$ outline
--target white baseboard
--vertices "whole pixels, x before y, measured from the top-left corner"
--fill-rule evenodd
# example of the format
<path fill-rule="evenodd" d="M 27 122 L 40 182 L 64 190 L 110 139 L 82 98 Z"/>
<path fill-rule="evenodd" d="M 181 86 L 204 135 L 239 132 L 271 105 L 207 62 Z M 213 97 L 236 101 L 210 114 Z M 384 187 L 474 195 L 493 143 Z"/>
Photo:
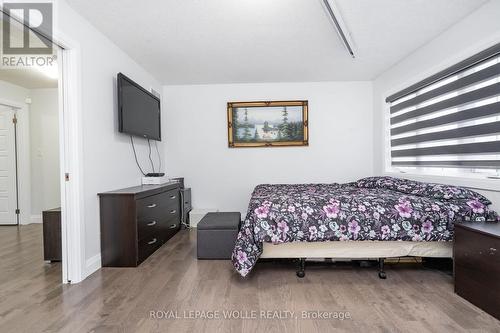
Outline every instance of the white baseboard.
<path fill-rule="evenodd" d="M 197 228 L 197 225 L 206 214 L 210 212 L 218 212 L 219 210 L 214 208 L 202 209 L 195 209 L 197 208 L 193 209 L 189 212 L 189 224 L 191 228 Z"/>
<path fill-rule="evenodd" d="M 99 254 L 96 255 L 86 260 L 86 268 L 85 277 L 86 277 L 92 274 L 101 268 L 101 255 Z"/>
<path fill-rule="evenodd" d="M 43 221 L 41 213 L 40 215 L 31 215 L 30 217 L 29 224 L 36 223 L 42 223 Z"/>

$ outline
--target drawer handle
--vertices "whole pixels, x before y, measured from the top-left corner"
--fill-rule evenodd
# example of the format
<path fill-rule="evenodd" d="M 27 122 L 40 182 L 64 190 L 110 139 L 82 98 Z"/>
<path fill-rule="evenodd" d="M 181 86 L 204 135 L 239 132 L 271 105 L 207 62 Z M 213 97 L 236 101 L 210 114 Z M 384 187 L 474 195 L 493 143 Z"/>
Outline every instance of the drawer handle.
<path fill-rule="evenodd" d="M 171 226 L 170 224 L 170 229 L 174 229 L 178 226 L 176 224 L 172 224 Z"/>
<path fill-rule="evenodd" d="M 157 238 L 153 238 L 154 239 L 150 241 L 149 240 L 148 245 L 151 245 L 157 242 Z"/>
<path fill-rule="evenodd" d="M 151 204 L 146 207 L 150 208 L 154 208 L 158 205 L 156 204 Z"/>
<path fill-rule="evenodd" d="M 176 198 L 176 196 L 175 195 L 171 195 L 170 198 L 171 200 L 172 198 L 172 200 Z"/>
<path fill-rule="evenodd" d="M 498 249 L 492 247 L 488 250 L 490 250 L 490 254 L 494 254 L 497 250 Z"/>
<path fill-rule="evenodd" d="M 172 214 L 174 214 L 178 211 L 174 210 L 171 210 L 170 213 Z"/>
<path fill-rule="evenodd" d="M 147 226 L 153 226 L 157 224 L 157 221 L 153 221 L 149 223 L 148 222 Z"/>

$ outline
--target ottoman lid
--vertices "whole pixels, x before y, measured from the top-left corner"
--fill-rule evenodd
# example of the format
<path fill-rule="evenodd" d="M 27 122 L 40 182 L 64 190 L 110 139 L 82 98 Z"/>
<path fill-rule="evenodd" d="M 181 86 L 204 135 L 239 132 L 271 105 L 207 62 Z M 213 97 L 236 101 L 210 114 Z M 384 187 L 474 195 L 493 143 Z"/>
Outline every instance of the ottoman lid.
<path fill-rule="evenodd" d="M 197 225 L 198 230 L 238 230 L 241 218 L 241 212 L 211 212 L 207 213 Z"/>

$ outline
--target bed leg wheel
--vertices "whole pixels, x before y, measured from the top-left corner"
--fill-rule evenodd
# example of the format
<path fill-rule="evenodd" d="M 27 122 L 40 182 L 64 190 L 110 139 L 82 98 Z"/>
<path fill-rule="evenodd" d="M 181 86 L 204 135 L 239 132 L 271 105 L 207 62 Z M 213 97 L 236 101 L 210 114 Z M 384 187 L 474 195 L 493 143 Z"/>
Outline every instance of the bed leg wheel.
<path fill-rule="evenodd" d="M 385 279 L 387 278 L 386 274 L 384 270 L 384 258 L 379 258 L 379 270 L 378 275 L 380 279 Z"/>
<path fill-rule="evenodd" d="M 305 258 L 300 258 L 302 259 L 299 259 L 297 271 L 296 273 L 297 277 L 302 278 L 306 277 L 305 276 Z"/>

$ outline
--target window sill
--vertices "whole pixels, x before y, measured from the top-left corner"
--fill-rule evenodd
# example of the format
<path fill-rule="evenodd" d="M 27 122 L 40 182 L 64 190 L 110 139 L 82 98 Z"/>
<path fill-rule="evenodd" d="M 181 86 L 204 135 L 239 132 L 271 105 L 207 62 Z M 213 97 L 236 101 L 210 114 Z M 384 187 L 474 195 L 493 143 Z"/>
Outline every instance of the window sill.
<path fill-rule="evenodd" d="M 450 185 L 460 186 L 469 188 L 474 189 L 492 191 L 496 192 L 500 192 L 500 179 L 476 178 L 470 177 L 448 176 L 433 175 L 427 174 L 411 173 L 407 173 L 392 171 L 387 171 L 382 174 L 385 176 L 390 176 L 400 178 L 406 178 L 418 181 L 430 182 L 435 183 L 440 183 Z"/>

